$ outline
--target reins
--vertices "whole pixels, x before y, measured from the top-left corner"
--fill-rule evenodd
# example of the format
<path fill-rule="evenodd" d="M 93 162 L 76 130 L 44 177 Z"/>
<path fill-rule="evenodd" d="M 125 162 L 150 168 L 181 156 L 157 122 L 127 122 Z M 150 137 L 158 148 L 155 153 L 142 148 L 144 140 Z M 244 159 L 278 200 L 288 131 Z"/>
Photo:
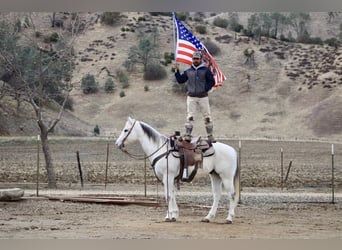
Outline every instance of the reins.
<path fill-rule="evenodd" d="M 126 150 L 124 148 L 120 147 L 120 150 L 132 158 L 138 160 L 143 160 L 147 159 L 157 153 L 163 146 L 167 144 L 168 140 L 167 137 L 165 141 L 162 145 L 149 155 L 137 155 L 130 153 Z M 123 146 L 125 141 L 126 140 L 132 131 L 136 123 L 136 119 L 128 132 L 125 138 L 123 139 L 122 144 Z"/>
<path fill-rule="evenodd" d="M 126 150 L 122 148 L 120 148 L 120 150 L 132 158 L 138 160 L 143 160 L 147 159 L 157 153 L 163 146 L 167 144 L 168 140 L 167 138 L 164 143 L 162 145 L 149 155 L 145 156 L 147 155 L 137 155 L 130 153 Z"/>

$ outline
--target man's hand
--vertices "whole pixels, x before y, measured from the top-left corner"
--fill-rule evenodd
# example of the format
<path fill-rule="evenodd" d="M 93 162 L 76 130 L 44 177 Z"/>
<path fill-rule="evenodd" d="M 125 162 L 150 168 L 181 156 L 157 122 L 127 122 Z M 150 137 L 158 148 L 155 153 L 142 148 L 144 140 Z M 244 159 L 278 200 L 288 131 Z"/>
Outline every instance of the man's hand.
<path fill-rule="evenodd" d="M 173 71 L 178 70 L 179 70 L 179 63 L 177 63 L 173 64 L 173 68 L 172 66 Z"/>

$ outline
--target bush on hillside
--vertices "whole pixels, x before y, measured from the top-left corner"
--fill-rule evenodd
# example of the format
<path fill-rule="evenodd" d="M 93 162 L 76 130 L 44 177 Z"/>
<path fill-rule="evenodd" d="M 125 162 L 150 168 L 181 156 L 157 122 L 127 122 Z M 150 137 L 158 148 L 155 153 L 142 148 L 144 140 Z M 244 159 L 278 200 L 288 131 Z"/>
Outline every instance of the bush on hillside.
<path fill-rule="evenodd" d="M 228 20 L 220 17 L 216 17 L 213 22 L 214 25 L 218 27 L 225 28 L 227 28 L 229 23 Z"/>
<path fill-rule="evenodd" d="M 200 34 L 206 34 L 207 33 L 207 29 L 206 26 L 202 25 L 199 25 L 195 27 L 196 32 L 198 32 Z"/>
<path fill-rule="evenodd" d="M 117 71 L 117 75 L 121 84 L 122 89 L 123 88 L 127 88 L 129 87 L 128 78 L 126 74 L 123 72 L 125 71 L 119 70 Z"/>
<path fill-rule="evenodd" d="M 301 43 L 310 44 L 315 44 L 322 45 L 323 43 L 322 39 L 319 37 L 310 37 L 310 35 L 308 34 L 304 34 L 297 37 L 297 42 Z"/>
<path fill-rule="evenodd" d="M 328 39 L 327 39 L 323 42 L 326 44 L 332 47 L 333 47 L 337 48 L 341 46 L 341 43 L 337 38 L 333 37 Z"/>
<path fill-rule="evenodd" d="M 165 69 L 159 64 L 155 63 L 154 63 L 147 65 L 146 69 L 144 73 L 144 80 L 160 80 L 165 78 L 167 74 Z"/>
<path fill-rule="evenodd" d="M 180 12 L 176 13 L 177 18 L 181 21 L 186 21 L 188 14 L 189 13 L 183 12 Z"/>
<path fill-rule="evenodd" d="M 174 59 L 174 55 L 175 56 L 173 52 L 165 52 L 164 55 L 164 64 L 166 67 L 169 63 L 170 65 Z"/>
<path fill-rule="evenodd" d="M 100 19 L 101 23 L 108 25 L 114 26 L 113 25 L 117 24 L 121 17 L 120 14 L 120 12 L 105 12 L 101 15 Z"/>
<path fill-rule="evenodd" d="M 57 42 L 59 40 L 59 36 L 57 32 L 53 32 L 50 36 L 49 39 L 50 42 Z"/>
<path fill-rule="evenodd" d="M 96 82 L 94 75 L 88 73 L 86 76 L 82 77 L 81 84 L 82 89 L 84 94 L 86 94 L 97 93 L 99 89 L 98 82 Z"/>
<path fill-rule="evenodd" d="M 105 83 L 105 91 L 106 93 L 110 93 L 114 92 L 115 86 L 114 82 L 112 78 L 108 78 Z"/>
<path fill-rule="evenodd" d="M 204 43 L 205 46 L 211 55 L 214 56 L 220 54 L 221 50 L 220 49 L 215 43 L 210 40 L 206 40 Z"/>

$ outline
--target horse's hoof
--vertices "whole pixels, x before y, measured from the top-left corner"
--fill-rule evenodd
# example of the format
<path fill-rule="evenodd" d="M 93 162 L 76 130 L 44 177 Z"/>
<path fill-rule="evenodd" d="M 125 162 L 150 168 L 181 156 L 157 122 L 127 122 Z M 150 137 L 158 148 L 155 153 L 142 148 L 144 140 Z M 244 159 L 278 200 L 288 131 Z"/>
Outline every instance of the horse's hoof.
<path fill-rule="evenodd" d="M 232 224 L 232 221 L 230 220 L 226 220 L 226 224 Z"/>
<path fill-rule="evenodd" d="M 202 222 L 209 223 L 211 221 L 209 219 L 205 218 L 204 218 L 200 221 Z"/>
<path fill-rule="evenodd" d="M 169 219 L 171 218 L 167 218 L 166 217 L 165 222 L 176 222 L 176 218 L 172 217 L 174 218 Z"/>

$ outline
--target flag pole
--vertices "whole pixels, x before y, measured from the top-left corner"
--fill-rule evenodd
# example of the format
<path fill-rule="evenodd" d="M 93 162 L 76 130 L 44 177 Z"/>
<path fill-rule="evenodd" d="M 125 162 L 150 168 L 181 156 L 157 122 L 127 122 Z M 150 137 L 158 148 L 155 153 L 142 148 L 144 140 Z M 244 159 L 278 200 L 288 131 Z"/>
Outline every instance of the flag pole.
<path fill-rule="evenodd" d="M 175 14 L 176 13 L 172 12 L 172 16 L 173 28 L 173 37 L 174 53 L 174 61 L 176 61 L 176 42 L 175 27 Z"/>

